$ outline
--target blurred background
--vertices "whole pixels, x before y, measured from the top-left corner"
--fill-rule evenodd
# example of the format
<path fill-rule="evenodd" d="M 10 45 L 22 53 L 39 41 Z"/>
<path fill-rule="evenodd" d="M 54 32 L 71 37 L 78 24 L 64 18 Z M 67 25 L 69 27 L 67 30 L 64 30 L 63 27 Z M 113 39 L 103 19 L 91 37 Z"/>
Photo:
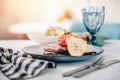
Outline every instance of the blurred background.
<path fill-rule="evenodd" d="M 42 28 L 44 28 L 38 25 L 32 25 L 31 27 L 31 23 L 46 23 L 51 24 L 64 22 L 63 23 L 66 25 L 65 21 L 66 22 L 70 24 L 76 21 L 82 21 L 82 16 L 81 9 L 86 6 L 91 5 L 101 5 L 105 6 L 105 22 L 120 23 L 120 0 L 0 0 L 0 40 L 5 39 L 27 39 L 26 35 L 25 35 L 27 32 L 27 30 L 38 30 Z M 38 27 L 33 27 L 36 26 Z M 18 27 L 19 25 L 19 29 Z"/>

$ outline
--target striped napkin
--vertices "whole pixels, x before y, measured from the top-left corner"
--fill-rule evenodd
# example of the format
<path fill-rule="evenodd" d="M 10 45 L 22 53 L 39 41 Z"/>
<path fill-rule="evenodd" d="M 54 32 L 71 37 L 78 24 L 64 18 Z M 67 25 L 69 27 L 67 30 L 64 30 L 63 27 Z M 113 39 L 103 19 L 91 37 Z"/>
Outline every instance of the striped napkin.
<path fill-rule="evenodd" d="M 15 51 L 11 49 L 8 49 L 0 47 L 0 68 L 1 72 L 11 80 L 15 80 L 27 78 L 31 78 L 36 76 L 40 74 L 41 72 L 47 68 L 56 68 L 56 64 L 53 62 L 43 60 L 39 60 L 30 58 L 22 57 L 22 52 L 18 51 Z"/>

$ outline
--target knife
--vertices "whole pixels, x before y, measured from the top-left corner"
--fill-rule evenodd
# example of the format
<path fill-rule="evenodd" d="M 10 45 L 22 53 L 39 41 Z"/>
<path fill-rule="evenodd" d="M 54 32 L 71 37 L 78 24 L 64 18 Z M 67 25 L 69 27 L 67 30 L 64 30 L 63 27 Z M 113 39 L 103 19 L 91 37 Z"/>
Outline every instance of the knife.
<path fill-rule="evenodd" d="M 113 60 L 99 64 L 92 65 L 90 68 L 82 71 L 80 71 L 74 74 L 73 77 L 78 78 L 82 77 L 86 75 L 91 72 L 104 68 L 116 63 L 119 63 L 120 61 L 120 60 Z"/>
<path fill-rule="evenodd" d="M 82 71 L 91 67 L 92 65 L 99 64 L 102 62 L 103 62 L 103 57 L 102 57 L 96 61 L 95 62 L 90 64 L 84 65 L 75 69 L 68 71 L 63 73 L 62 76 L 67 77 L 71 76 L 76 73 Z"/>

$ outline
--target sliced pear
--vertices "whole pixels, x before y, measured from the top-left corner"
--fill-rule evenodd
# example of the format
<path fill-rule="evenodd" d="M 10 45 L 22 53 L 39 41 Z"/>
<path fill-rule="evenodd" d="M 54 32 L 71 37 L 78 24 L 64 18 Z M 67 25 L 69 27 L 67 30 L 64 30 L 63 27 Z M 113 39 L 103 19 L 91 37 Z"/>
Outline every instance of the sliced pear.
<path fill-rule="evenodd" d="M 87 42 L 80 38 L 73 36 L 69 36 L 71 37 L 67 37 L 67 47 L 68 51 L 71 56 L 82 56 L 87 50 Z"/>

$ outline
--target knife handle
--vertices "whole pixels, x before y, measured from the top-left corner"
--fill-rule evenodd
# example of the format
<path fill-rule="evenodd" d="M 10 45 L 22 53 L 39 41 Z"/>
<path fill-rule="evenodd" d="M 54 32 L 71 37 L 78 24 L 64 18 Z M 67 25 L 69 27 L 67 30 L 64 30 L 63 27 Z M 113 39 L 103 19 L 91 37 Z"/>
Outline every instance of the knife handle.
<path fill-rule="evenodd" d="M 91 72 L 95 71 L 95 70 L 99 68 L 96 67 L 90 67 L 90 68 L 79 72 L 74 74 L 73 77 L 78 78 L 82 77 L 86 75 Z"/>
<path fill-rule="evenodd" d="M 91 66 L 89 65 L 86 65 L 79 67 L 75 69 L 68 71 L 62 74 L 64 77 L 72 76 L 74 74 L 78 72 L 89 68 Z"/>

